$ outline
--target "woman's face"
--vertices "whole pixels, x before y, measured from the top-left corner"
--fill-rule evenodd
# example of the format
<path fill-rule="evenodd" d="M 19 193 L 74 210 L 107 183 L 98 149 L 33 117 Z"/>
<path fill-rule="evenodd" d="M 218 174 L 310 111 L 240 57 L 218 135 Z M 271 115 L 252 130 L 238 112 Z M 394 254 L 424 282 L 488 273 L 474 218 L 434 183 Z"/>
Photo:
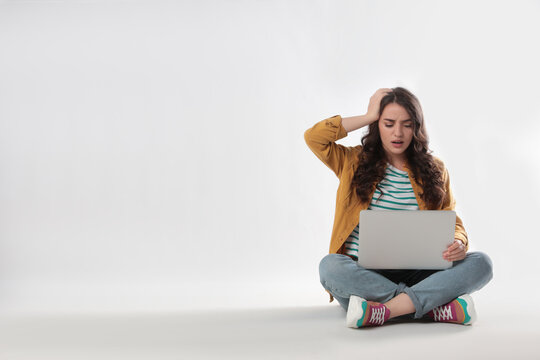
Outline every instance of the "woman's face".
<path fill-rule="evenodd" d="M 384 109 L 379 119 L 378 124 L 382 144 L 388 158 L 392 159 L 395 158 L 402 159 L 405 151 L 411 143 L 413 136 L 413 122 L 404 107 L 396 103 L 389 103 Z"/>

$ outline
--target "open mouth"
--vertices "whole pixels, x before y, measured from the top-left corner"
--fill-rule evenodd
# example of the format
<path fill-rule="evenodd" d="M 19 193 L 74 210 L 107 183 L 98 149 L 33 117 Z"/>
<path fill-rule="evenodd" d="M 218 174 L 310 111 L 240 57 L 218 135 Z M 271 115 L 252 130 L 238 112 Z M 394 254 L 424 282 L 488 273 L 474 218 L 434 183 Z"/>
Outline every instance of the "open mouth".
<path fill-rule="evenodd" d="M 392 143 L 397 144 L 403 144 L 403 141 L 392 141 Z"/>

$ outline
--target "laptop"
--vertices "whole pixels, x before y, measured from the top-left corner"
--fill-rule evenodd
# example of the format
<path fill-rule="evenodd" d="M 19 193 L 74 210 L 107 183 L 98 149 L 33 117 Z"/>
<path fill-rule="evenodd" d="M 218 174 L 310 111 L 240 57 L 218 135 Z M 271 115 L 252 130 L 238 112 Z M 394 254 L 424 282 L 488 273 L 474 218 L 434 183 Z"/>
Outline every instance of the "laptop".
<path fill-rule="evenodd" d="M 454 242 L 456 214 L 453 210 L 361 210 L 359 217 L 359 230 L 358 265 L 368 269 L 423 269 L 440 270 L 452 267 L 453 263 L 444 259 L 442 255 L 448 246 Z"/>

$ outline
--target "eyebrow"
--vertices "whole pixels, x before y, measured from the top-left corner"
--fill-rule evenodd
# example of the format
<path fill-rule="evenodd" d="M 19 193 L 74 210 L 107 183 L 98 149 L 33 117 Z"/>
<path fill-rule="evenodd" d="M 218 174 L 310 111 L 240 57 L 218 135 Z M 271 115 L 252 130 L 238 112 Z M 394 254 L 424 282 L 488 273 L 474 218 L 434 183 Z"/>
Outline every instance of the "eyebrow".
<path fill-rule="evenodd" d="M 386 118 L 382 120 L 394 122 L 397 120 L 391 119 Z M 401 120 L 402 124 L 404 122 L 410 122 L 413 120 L 411 119 L 407 119 L 405 120 Z"/>

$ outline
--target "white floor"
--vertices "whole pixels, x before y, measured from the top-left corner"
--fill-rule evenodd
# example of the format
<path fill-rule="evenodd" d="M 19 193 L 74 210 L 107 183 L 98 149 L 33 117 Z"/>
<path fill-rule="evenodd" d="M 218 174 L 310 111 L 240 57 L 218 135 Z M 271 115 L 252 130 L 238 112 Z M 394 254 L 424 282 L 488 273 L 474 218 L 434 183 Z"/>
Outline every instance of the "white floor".
<path fill-rule="evenodd" d="M 0 360 L 40 360 L 133 359 L 320 359 L 353 358 L 388 359 L 540 359 L 540 343 L 539 316 L 515 312 L 511 307 L 503 307 L 508 311 L 501 311 L 501 306 L 479 310 L 479 319 L 473 326 L 420 322 L 404 322 L 390 323 L 378 328 L 350 329 L 344 326 L 345 313 L 336 303 L 323 306 L 288 308 L 213 311 L 144 315 L 3 316 L 0 320 Z"/>

